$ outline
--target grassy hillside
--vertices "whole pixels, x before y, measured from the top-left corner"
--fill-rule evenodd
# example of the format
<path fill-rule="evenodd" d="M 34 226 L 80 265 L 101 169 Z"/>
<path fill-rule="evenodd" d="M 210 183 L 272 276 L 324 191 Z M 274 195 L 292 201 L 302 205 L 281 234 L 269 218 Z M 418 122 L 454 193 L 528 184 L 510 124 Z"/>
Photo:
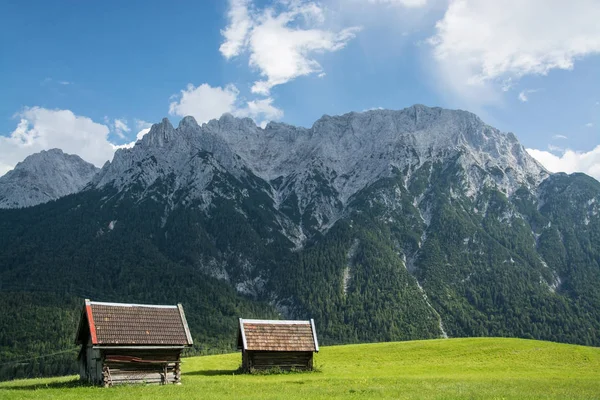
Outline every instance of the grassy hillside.
<path fill-rule="evenodd" d="M 600 399 L 600 348 L 596 348 L 520 339 L 479 338 L 419 341 L 324 347 L 317 356 L 318 372 L 271 375 L 240 375 L 234 374 L 240 362 L 240 354 L 233 354 L 190 358 L 185 360 L 183 386 L 131 386 L 106 389 L 79 385 L 75 377 L 51 378 L 0 383 L 0 399 L 129 399 L 133 398 L 206 399 L 238 399 L 249 398 L 272 399 L 386 398 L 405 399 Z"/>

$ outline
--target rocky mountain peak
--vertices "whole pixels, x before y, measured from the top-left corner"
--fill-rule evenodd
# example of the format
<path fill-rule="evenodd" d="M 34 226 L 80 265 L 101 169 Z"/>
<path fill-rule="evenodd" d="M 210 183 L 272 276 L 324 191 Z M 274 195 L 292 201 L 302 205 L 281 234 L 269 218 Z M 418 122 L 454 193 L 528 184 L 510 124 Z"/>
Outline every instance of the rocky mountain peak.
<path fill-rule="evenodd" d="M 193 116 L 185 116 L 180 122 L 177 129 L 188 128 L 194 128 L 199 127 L 199 126 L 196 120 Z"/>
<path fill-rule="evenodd" d="M 50 201 L 81 190 L 95 175 L 100 170 L 93 165 L 82 160 L 79 156 L 67 154 L 59 149 L 49 149 L 29 156 L 24 160 L 16 165 L 14 169 L 10 171 L 0 178 L 0 208 L 14 208 L 27 207 Z"/>
<path fill-rule="evenodd" d="M 141 142 L 145 145 L 152 147 L 162 147 L 168 142 L 175 136 L 175 129 L 167 118 L 163 118 L 161 122 L 157 124 L 152 125 L 150 131 L 143 137 Z"/>

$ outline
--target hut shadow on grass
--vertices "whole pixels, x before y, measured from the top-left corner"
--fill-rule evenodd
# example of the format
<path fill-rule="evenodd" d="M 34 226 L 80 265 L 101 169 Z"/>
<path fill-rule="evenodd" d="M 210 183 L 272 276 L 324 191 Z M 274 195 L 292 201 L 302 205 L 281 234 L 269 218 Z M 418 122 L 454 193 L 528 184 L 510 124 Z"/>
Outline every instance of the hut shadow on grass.
<path fill-rule="evenodd" d="M 228 370 L 204 370 L 192 371 L 181 374 L 184 376 L 221 376 L 244 375 L 278 375 L 301 374 L 309 374 L 318 373 L 322 372 L 321 368 L 320 367 L 315 367 L 311 370 L 298 370 L 294 369 L 288 370 L 282 370 L 278 368 L 273 368 L 265 370 L 253 370 L 249 372 L 245 371 L 241 368 Z"/>
<path fill-rule="evenodd" d="M 224 370 L 203 370 L 193 371 L 182 373 L 182 376 L 223 376 L 240 375 L 244 373 L 239 367 L 238 369 Z"/>
<path fill-rule="evenodd" d="M 36 390 L 53 389 L 66 389 L 71 388 L 91 386 L 89 383 L 83 382 L 78 379 L 73 380 L 60 382 L 40 383 L 35 384 L 13 385 L 0 387 L 0 391 L 21 390 L 28 390 L 32 391 Z"/>

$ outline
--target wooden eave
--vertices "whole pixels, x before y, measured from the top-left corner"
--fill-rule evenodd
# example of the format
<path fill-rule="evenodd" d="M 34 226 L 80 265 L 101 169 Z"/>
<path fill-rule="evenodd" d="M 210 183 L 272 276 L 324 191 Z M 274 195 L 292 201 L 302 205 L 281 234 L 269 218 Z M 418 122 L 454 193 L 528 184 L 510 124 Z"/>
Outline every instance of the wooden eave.
<path fill-rule="evenodd" d="M 85 340 L 89 335 L 91 338 L 92 344 L 97 344 L 97 339 L 96 330 L 92 313 L 91 304 L 90 299 L 85 299 L 85 303 L 82 312 L 75 341 L 76 344 L 79 345 L 84 344 Z"/>

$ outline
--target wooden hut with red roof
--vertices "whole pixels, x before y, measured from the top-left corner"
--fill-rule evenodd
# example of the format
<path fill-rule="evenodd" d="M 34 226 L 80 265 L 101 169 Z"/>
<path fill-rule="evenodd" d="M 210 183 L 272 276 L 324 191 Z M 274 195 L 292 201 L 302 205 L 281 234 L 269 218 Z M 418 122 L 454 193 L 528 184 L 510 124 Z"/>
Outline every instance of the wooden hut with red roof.
<path fill-rule="evenodd" d="M 80 369 L 80 378 L 91 383 L 107 386 L 122 383 L 140 383 L 179 384 L 181 380 L 180 367 L 182 350 L 194 344 L 181 305 L 148 305 L 96 302 L 85 300 L 76 340 L 81 347 L 78 358 Z"/>
<path fill-rule="evenodd" d="M 247 372 L 254 370 L 264 370 L 274 368 L 285 370 L 313 370 L 313 356 L 319 349 L 314 320 L 306 321 L 260 320 L 239 318 L 238 349 L 242 351 L 242 369 Z"/>

